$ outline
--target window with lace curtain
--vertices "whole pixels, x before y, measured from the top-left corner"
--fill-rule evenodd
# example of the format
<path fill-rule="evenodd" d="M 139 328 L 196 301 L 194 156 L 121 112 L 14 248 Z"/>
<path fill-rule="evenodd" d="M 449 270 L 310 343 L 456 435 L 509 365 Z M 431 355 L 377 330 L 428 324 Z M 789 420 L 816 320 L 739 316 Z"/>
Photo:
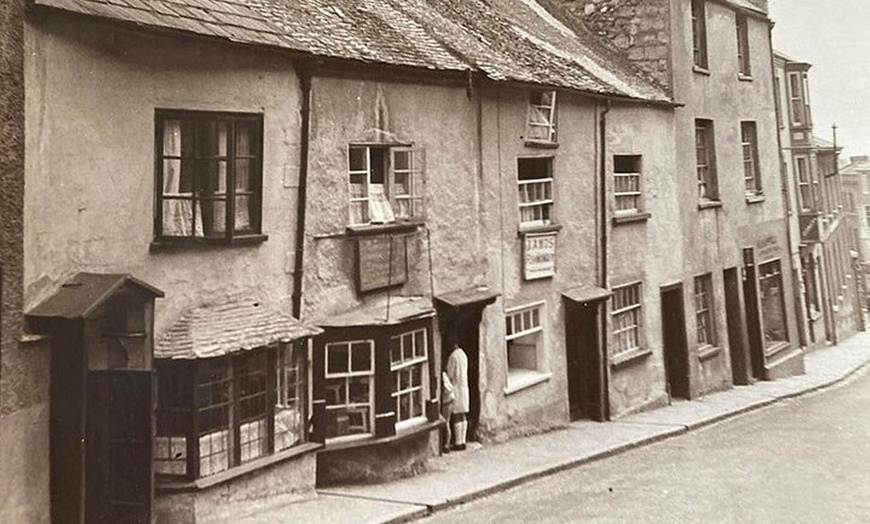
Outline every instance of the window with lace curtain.
<path fill-rule="evenodd" d="M 261 228 L 262 142 L 263 115 L 252 114 L 165 110 L 158 110 L 156 115 L 157 175 L 155 237 L 159 240 L 190 240 L 221 239 L 230 241 L 234 238 L 260 234 Z"/>

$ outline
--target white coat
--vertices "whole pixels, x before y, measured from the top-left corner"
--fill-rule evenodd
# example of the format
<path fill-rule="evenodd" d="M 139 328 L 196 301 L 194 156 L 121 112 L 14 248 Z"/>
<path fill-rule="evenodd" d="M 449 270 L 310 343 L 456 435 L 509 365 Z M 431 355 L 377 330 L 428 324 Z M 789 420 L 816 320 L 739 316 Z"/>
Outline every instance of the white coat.
<path fill-rule="evenodd" d="M 468 413 L 470 403 L 469 396 L 468 371 L 468 362 L 466 353 L 460 348 L 456 348 L 450 355 L 447 364 L 447 374 L 453 384 L 455 399 L 452 406 L 452 413 Z"/>

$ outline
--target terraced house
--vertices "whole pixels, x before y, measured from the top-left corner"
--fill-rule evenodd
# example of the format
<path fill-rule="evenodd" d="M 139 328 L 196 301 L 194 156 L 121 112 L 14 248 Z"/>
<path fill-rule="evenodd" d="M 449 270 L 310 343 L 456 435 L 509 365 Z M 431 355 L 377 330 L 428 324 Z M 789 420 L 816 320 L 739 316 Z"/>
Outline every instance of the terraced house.
<path fill-rule="evenodd" d="M 439 450 L 439 377 L 450 346 L 458 343 L 469 354 L 471 438 L 485 443 L 552 429 L 579 417 L 604 420 L 752 380 L 801 371 L 789 256 L 777 150 L 767 17 L 761 5 L 738 2 L 697 3 L 706 15 L 674 0 L 643 11 L 656 38 L 631 39 L 620 10 L 573 10 L 570 2 L 522 0 L 343 0 L 338 2 L 253 0 L 34 0 L 26 26 L 27 146 L 23 282 L 31 350 L 51 353 L 50 503 L 32 521 L 200 522 L 219 517 L 228 508 L 309 496 L 315 485 L 375 481 L 419 473 Z M 698 35 L 726 33 L 743 36 L 705 49 L 700 64 Z"/>

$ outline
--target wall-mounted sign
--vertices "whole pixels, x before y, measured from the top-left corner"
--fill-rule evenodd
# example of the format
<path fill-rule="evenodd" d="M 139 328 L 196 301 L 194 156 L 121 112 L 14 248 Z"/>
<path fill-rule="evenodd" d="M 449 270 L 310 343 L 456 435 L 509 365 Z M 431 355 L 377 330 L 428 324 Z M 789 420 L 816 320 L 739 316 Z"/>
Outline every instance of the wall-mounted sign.
<path fill-rule="evenodd" d="M 556 255 L 556 232 L 526 234 L 523 239 L 524 279 L 529 280 L 552 277 L 555 275 Z"/>
<path fill-rule="evenodd" d="M 782 257 L 782 251 L 778 239 L 776 235 L 768 235 L 757 240 L 755 248 L 756 248 L 755 259 L 760 263 Z"/>
<path fill-rule="evenodd" d="M 406 238 L 402 236 L 393 237 L 385 235 L 364 237 L 358 239 L 358 289 L 362 292 L 403 284 L 407 281 L 407 259 Z"/>

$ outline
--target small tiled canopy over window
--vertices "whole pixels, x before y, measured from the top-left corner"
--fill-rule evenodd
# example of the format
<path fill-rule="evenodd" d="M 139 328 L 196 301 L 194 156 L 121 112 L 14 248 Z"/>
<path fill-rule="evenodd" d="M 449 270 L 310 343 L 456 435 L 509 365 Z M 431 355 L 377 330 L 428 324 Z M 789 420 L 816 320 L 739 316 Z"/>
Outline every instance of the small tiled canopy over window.
<path fill-rule="evenodd" d="M 406 221 L 422 221 L 425 217 L 424 194 L 424 155 L 422 149 L 403 146 L 371 145 L 351 145 L 348 149 L 349 217 L 349 225 L 383 224 Z"/>
<path fill-rule="evenodd" d="M 156 117 L 157 169 L 155 231 L 155 239 L 165 241 L 192 241 L 198 239 L 216 239 L 231 240 L 235 237 L 258 235 L 261 231 L 262 149 L 263 117 L 257 114 L 201 112 L 197 111 L 157 110 Z"/>
<path fill-rule="evenodd" d="M 158 404 L 154 457 L 155 473 L 162 477 L 176 477 L 188 480 L 207 477 L 272 454 L 282 452 L 307 441 L 309 336 L 319 333 L 318 329 L 301 325 L 292 319 L 270 311 L 258 304 L 230 304 L 225 306 L 197 308 L 183 316 L 157 344 Z"/>
<path fill-rule="evenodd" d="M 425 425 L 428 421 L 426 405 L 434 390 L 431 339 L 433 310 L 430 305 L 421 306 L 422 299 L 412 301 L 399 299 L 390 306 L 390 320 L 385 320 L 387 312 L 384 308 L 333 316 L 323 325 L 325 332 L 315 343 L 313 363 L 315 401 L 321 398 L 325 401 L 322 429 L 327 445 L 349 441 L 393 436 L 399 431 Z"/>
<path fill-rule="evenodd" d="M 551 224 L 554 199 L 553 194 L 553 157 L 520 157 L 518 161 L 518 183 L 520 222 L 520 227 L 539 226 Z"/>
<path fill-rule="evenodd" d="M 530 98 L 526 140 L 555 143 L 557 139 L 556 130 L 556 91 L 536 91 L 531 93 Z"/>
<path fill-rule="evenodd" d="M 713 120 L 695 119 L 695 126 L 696 165 L 699 200 L 704 201 L 716 201 L 719 197 L 718 193 L 716 159 Z"/>

